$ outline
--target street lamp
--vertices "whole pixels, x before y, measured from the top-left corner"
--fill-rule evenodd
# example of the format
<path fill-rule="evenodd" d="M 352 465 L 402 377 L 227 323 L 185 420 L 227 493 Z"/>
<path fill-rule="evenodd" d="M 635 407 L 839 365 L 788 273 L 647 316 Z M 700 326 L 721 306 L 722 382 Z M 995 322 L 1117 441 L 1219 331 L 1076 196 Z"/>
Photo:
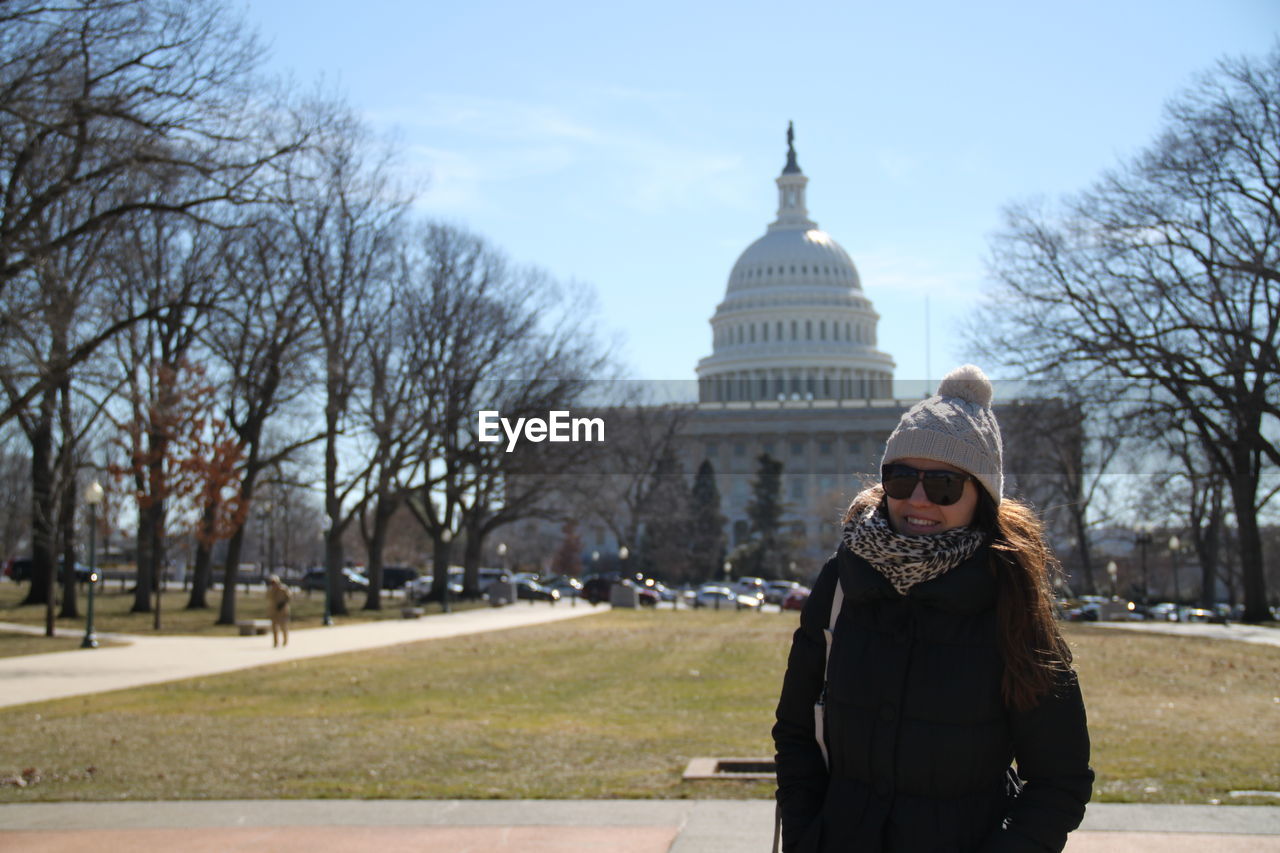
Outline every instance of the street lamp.
<path fill-rule="evenodd" d="M 450 546 L 452 538 L 452 534 L 450 530 L 446 529 L 441 533 L 440 539 L 443 546 L 444 556 L 444 575 L 441 593 L 442 613 L 451 613 L 449 582 Z"/>
<path fill-rule="evenodd" d="M 1116 591 L 1118 567 L 1115 561 L 1109 561 L 1106 566 L 1106 571 L 1110 579 L 1111 593 L 1113 600 L 1117 597 Z"/>
<path fill-rule="evenodd" d="M 90 513 L 89 579 L 86 630 L 80 648 L 97 648 L 98 644 L 94 628 L 94 606 L 97 577 L 96 564 L 96 507 L 104 499 L 104 490 L 98 482 L 94 481 L 84 491 L 84 500 L 88 504 Z"/>
<path fill-rule="evenodd" d="M 326 515 L 319 535 L 322 543 L 322 563 L 325 567 L 324 606 L 322 621 L 323 626 L 333 626 L 331 602 L 331 586 L 328 580 L 328 571 L 329 533 L 331 526 L 331 518 Z M 345 577 L 342 582 L 345 584 Z"/>
<path fill-rule="evenodd" d="M 1181 544 L 1178 535 L 1171 535 L 1167 543 L 1171 556 L 1171 568 L 1173 576 L 1174 586 L 1174 600 L 1175 604 L 1174 611 L 1175 621 L 1180 621 L 1181 602 L 1180 589 L 1180 585 L 1178 575 L 1178 554 Z"/>
<path fill-rule="evenodd" d="M 622 577 L 626 578 L 626 561 L 630 554 L 628 547 L 623 545 L 618 549 L 619 567 L 619 572 Z"/>

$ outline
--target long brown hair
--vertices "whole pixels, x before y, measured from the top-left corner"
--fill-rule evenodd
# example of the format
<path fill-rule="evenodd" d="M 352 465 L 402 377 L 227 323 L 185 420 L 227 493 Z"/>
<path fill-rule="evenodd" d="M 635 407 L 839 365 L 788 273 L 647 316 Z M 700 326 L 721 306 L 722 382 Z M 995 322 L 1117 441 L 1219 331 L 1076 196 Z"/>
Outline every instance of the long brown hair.
<path fill-rule="evenodd" d="M 1000 647 L 1004 664 L 1001 688 L 1002 698 L 1006 706 L 1019 712 L 1034 708 L 1053 688 L 1061 673 L 1069 671 L 1072 654 L 1058 627 L 1053 608 L 1052 577 L 1061 569 L 1045 540 L 1043 526 L 1032 508 L 1016 499 L 1005 497 L 997 507 L 984 489 L 979 488 L 979 500 L 974 523 L 990 535 L 990 569 L 997 581 L 997 618 Z M 878 484 L 858 494 L 842 518 L 846 523 L 884 499 L 882 487 Z"/>

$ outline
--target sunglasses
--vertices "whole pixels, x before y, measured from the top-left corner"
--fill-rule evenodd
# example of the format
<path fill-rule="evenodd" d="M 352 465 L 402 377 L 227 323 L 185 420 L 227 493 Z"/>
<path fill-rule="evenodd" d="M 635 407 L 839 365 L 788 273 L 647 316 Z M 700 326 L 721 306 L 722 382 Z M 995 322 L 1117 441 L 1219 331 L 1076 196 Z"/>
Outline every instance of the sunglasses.
<path fill-rule="evenodd" d="M 947 470 L 921 470 L 908 465 L 895 463 L 882 466 L 882 476 L 881 480 L 886 496 L 898 500 L 904 500 L 911 497 L 918 482 L 922 482 L 925 494 L 929 501 L 939 506 L 949 506 L 960 500 L 963 494 L 966 481 L 975 479 L 971 474 Z"/>

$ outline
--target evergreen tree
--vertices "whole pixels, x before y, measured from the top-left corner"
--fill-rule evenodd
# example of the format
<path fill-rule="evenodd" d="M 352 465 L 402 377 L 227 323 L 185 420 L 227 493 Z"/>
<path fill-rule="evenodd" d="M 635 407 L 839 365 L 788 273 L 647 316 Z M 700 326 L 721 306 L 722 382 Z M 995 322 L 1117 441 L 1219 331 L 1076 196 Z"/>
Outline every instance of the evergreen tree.
<path fill-rule="evenodd" d="M 696 473 L 691 495 L 692 501 L 690 541 L 690 581 L 705 582 L 717 577 L 725 556 L 727 542 L 724 530 L 726 519 L 721 510 L 721 498 L 716 482 L 714 469 L 710 461 L 704 459 Z"/>
<path fill-rule="evenodd" d="M 737 575 L 747 574 L 746 568 L 752 568 L 751 574 L 780 577 L 787 562 L 788 542 L 780 536 L 781 520 L 786 508 L 782 500 L 782 463 L 765 453 L 758 457 L 759 466 L 756 478 L 752 484 L 752 497 L 747 506 L 747 513 L 754 545 L 745 556 L 747 565 L 742 566 Z"/>

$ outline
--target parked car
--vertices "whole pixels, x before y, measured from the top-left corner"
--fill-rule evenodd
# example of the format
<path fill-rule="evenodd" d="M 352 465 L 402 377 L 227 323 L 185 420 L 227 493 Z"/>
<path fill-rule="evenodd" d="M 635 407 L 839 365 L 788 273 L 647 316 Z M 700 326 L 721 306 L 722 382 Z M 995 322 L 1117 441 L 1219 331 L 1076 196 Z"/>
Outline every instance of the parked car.
<path fill-rule="evenodd" d="M 559 591 L 561 598 L 578 597 L 582 595 L 583 587 L 583 583 L 576 578 L 568 576 L 560 576 L 546 579 L 541 584 L 550 589 Z"/>
<path fill-rule="evenodd" d="M 809 588 L 802 585 L 799 585 L 784 598 L 781 606 L 783 610 L 802 610 L 811 592 Z"/>
<path fill-rule="evenodd" d="M 419 577 L 419 573 L 417 569 L 405 566 L 384 566 L 382 570 L 382 588 L 386 590 L 394 590 L 404 588 L 406 584 Z"/>
<path fill-rule="evenodd" d="M 602 602 L 608 602 L 610 597 L 610 591 L 613 584 L 618 579 L 616 574 L 596 574 L 583 577 L 581 596 L 593 605 Z"/>
<path fill-rule="evenodd" d="M 303 577 L 299 586 L 305 591 L 322 591 L 327 588 L 326 573 L 324 569 L 311 569 Z M 364 575 L 351 568 L 344 568 L 342 571 L 345 583 L 344 591 L 349 592 L 368 591 L 369 581 Z"/>
<path fill-rule="evenodd" d="M 781 605 L 792 591 L 801 586 L 798 582 L 777 580 L 766 582 L 764 593 L 766 603 L 777 604 Z"/>
<path fill-rule="evenodd" d="M 702 586 L 698 591 L 694 601 L 694 607 L 706 607 L 724 609 L 731 607 L 736 609 L 755 608 L 761 606 L 762 598 L 755 595 L 739 593 L 727 586 L 707 584 Z"/>
<path fill-rule="evenodd" d="M 15 582 L 21 582 L 30 580 L 32 569 L 32 558 L 10 558 L 4 567 L 3 574 Z"/>
<path fill-rule="evenodd" d="M 666 589 L 659 582 L 652 578 L 646 578 L 641 574 L 637 574 L 633 577 L 621 581 L 623 584 L 636 587 L 638 591 L 639 603 L 644 606 L 655 606 L 663 599 L 659 588 Z"/>
<path fill-rule="evenodd" d="M 1066 617 L 1068 621 L 1077 622 L 1094 622 L 1099 621 L 1100 607 L 1097 603 L 1087 602 L 1066 610 Z"/>
<path fill-rule="evenodd" d="M 1226 624 L 1228 619 L 1219 611 L 1196 607 L 1183 607 L 1180 613 L 1180 621 L 1191 622 L 1204 622 L 1220 624 Z"/>
<path fill-rule="evenodd" d="M 738 594 L 752 596 L 763 602 L 766 595 L 766 583 L 763 578 L 747 576 L 739 578 L 732 589 Z"/>
<path fill-rule="evenodd" d="M 429 576 L 419 576 L 405 584 L 404 588 L 406 599 L 414 603 L 421 603 L 428 600 L 433 589 L 434 583 L 433 577 Z M 462 574 L 450 573 L 449 592 L 451 597 L 460 597 L 464 590 Z"/>
<path fill-rule="evenodd" d="M 532 579 L 514 580 L 517 598 L 521 600 L 538 600 L 554 602 L 558 601 L 561 596 L 558 590 L 546 588 Z"/>
<path fill-rule="evenodd" d="M 15 558 L 8 561 L 4 569 L 4 575 L 16 582 L 24 582 L 31 579 L 33 558 Z M 76 577 L 78 582 L 87 582 L 90 575 L 89 567 L 77 562 L 75 566 Z M 62 577 L 62 570 L 59 566 L 57 579 L 60 583 Z"/>

